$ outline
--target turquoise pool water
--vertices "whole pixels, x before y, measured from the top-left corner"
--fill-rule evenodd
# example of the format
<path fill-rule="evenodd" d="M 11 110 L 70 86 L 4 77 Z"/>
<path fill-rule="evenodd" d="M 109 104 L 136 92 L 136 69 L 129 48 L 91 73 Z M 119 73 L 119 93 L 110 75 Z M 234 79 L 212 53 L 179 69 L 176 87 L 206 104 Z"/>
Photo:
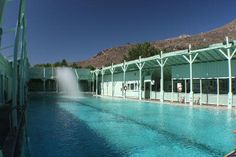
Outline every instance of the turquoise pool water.
<path fill-rule="evenodd" d="M 78 100 L 63 98 L 55 96 L 42 96 L 32 96 L 30 102 L 28 113 L 28 133 L 30 140 L 30 148 L 32 156 L 42 156 L 47 157 L 58 156 L 62 157 L 95 156 L 101 157 L 106 156 L 145 157 L 168 156 L 182 157 L 185 156 L 197 157 L 212 156 L 222 156 L 236 147 L 236 137 L 232 132 L 236 127 L 236 112 L 219 109 L 211 109 L 195 108 L 179 106 L 164 105 L 153 103 L 148 103 L 117 99 L 109 99 L 90 97 L 82 98 Z"/>

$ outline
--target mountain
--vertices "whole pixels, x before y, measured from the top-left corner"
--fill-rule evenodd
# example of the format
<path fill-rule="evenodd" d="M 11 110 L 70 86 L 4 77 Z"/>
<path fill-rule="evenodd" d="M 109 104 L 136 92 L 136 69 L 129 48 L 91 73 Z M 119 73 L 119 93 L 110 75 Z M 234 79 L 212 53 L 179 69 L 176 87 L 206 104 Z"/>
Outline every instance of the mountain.
<path fill-rule="evenodd" d="M 227 24 L 222 27 L 215 29 L 211 31 L 194 35 L 183 35 L 173 38 L 158 41 L 150 42 L 152 45 L 162 50 L 164 51 L 162 52 L 167 52 L 184 49 L 188 48 L 189 43 L 190 44 L 192 45 L 192 49 L 207 47 L 211 44 L 223 42 L 224 41 L 226 36 L 228 36 L 230 40 L 231 39 L 236 39 L 236 19 L 231 22 Z M 77 64 L 82 67 L 89 67 L 87 66 L 100 67 L 109 65 L 112 63 L 116 64 L 119 63 L 123 62 L 123 58 L 128 54 L 129 49 L 130 49 L 136 45 L 134 44 L 128 44 L 126 45 L 125 45 L 113 48 L 106 49 L 100 52 L 99 52 L 94 56 L 87 60 L 76 63 Z"/>

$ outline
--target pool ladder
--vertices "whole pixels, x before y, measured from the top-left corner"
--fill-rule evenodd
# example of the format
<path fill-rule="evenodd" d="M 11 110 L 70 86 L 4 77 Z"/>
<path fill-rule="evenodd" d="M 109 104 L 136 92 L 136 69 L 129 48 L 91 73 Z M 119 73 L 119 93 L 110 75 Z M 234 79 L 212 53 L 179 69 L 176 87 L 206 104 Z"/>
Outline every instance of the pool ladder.
<path fill-rule="evenodd" d="M 224 156 L 225 157 L 236 157 L 236 149 L 233 150 L 229 153 Z"/>

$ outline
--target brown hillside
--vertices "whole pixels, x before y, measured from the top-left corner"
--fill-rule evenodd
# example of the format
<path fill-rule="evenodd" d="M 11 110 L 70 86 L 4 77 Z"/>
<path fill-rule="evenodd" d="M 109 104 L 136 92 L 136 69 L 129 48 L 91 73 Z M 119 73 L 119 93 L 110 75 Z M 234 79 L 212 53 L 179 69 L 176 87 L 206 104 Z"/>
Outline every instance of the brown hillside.
<path fill-rule="evenodd" d="M 199 48 L 206 47 L 211 44 L 218 43 L 222 42 L 225 38 L 225 36 L 228 36 L 230 40 L 231 39 L 236 39 L 236 20 L 233 20 L 233 21 L 225 25 L 224 26 L 208 32 L 190 36 L 191 35 L 184 35 L 174 38 L 159 41 L 151 42 L 152 45 L 159 48 L 165 52 L 171 52 L 169 51 L 179 50 L 187 48 L 189 44 L 191 44 L 193 49 L 195 48 Z M 99 67 L 109 65 L 114 62 L 114 64 L 123 62 L 123 57 L 128 54 L 129 49 L 133 47 L 135 45 L 133 44 L 128 44 L 130 45 L 126 45 L 114 48 L 110 48 L 102 51 L 102 52 L 97 53 L 97 55 L 90 58 L 90 59 L 77 63 L 80 65 L 78 66 L 86 67 L 90 65 L 94 66 L 95 67 Z"/>

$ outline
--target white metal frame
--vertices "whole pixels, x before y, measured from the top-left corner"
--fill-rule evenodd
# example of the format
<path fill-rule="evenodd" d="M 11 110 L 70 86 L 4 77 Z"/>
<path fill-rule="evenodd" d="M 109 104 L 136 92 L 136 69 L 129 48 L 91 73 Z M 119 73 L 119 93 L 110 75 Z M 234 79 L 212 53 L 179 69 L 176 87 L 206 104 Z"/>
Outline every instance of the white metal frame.
<path fill-rule="evenodd" d="M 232 69 L 231 60 L 235 53 L 236 53 L 236 49 L 235 48 L 233 52 L 230 51 L 229 40 L 228 42 L 228 37 L 226 37 L 226 47 L 225 47 L 227 50 L 227 54 L 221 49 L 219 49 L 219 50 L 224 57 L 228 60 L 228 70 L 229 84 L 228 99 L 228 108 L 232 108 L 233 102 L 232 86 Z"/>
<path fill-rule="evenodd" d="M 160 87 L 160 101 L 163 102 L 164 102 L 164 67 L 168 59 L 169 58 L 165 58 L 164 60 L 163 56 L 163 52 L 161 50 L 161 54 L 159 59 L 156 59 L 156 60 L 161 68 L 161 72 Z"/>
<path fill-rule="evenodd" d="M 233 101 L 232 92 L 232 72 L 231 61 L 236 52 L 235 48 L 232 52 L 230 48 L 234 45 L 229 43 L 228 38 L 227 36 L 226 38 L 226 45 L 222 44 L 216 44 L 211 46 L 207 48 L 199 49 L 195 50 L 191 50 L 191 45 L 189 45 L 189 48 L 183 50 L 166 53 L 162 53 L 162 51 L 160 55 L 157 55 L 145 58 L 141 58 L 141 55 L 138 59 L 126 62 L 126 60 L 122 63 L 106 67 L 102 67 L 102 70 L 110 70 L 111 74 L 112 90 L 112 96 L 114 96 L 114 80 L 113 75 L 116 68 L 120 68 L 123 72 L 123 84 L 126 85 L 126 74 L 129 65 L 136 65 L 139 71 L 139 94 L 138 96 L 140 101 L 142 98 L 142 70 L 145 64 L 145 62 L 156 60 L 161 69 L 160 92 L 160 101 L 163 102 L 164 100 L 164 67 L 168 59 L 169 58 L 178 56 L 182 56 L 189 64 L 189 72 L 190 88 L 189 101 L 190 105 L 193 105 L 193 64 L 196 59 L 199 55 L 199 54 L 203 54 L 208 51 L 217 50 L 228 60 L 229 86 L 228 101 L 228 105 L 230 109 L 232 106 Z M 200 104 L 202 104 L 202 79 L 205 79 L 203 78 L 199 78 L 200 80 Z M 218 76 L 217 81 L 217 105 L 219 105 L 219 78 Z M 173 95 L 174 78 L 171 79 L 172 88 L 171 101 L 173 101 Z M 126 97 L 126 93 L 124 90 L 123 94 L 122 94 L 124 98 Z M 168 62 L 169 67 L 170 66 L 175 64 L 174 63 Z M 224 52 L 224 49 L 226 49 L 226 52 Z M 102 78 L 103 76 L 105 74 L 102 74 Z M 186 100 L 186 95 L 185 98 Z"/>
<path fill-rule="evenodd" d="M 193 54 L 191 50 L 191 45 L 189 45 L 189 54 L 188 52 L 189 58 L 187 58 L 184 54 L 183 56 L 188 63 L 189 63 L 190 77 L 190 88 L 189 103 L 191 105 L 193 105 L 193 74 L 192 65 L 193 63 L 196 59 L 198 55 L 198 53 L 195 54 L 194 57 L 192 56 Z"/>
<path fill-rule="evenodd" d="M 122 67 L 121 65 L 121 67 L 123 71 L 123 88 L 122 92 L 123 98 L 126 98 L 126 89 L 127 91 L 126 82 L 126 73 L 128 66 L 127 64 L 126 66 L 126 62 L 125 59 Z"/>
<path fill-rule="evenodd" d="M 112 98 L 114 95 L 114 77 L 115 67 L 113 66 L 113 62 L 112 65 L 109 70 L 110 70 L 111 74 L 112 90 Z"/>
<path fill-rule="evenodd" d="M 139 100 L 142 100 L 142 68 L 143 68 L 145 64 L 146 63 L 142 61 L 141 56 L 139 56 L 139 62 L 136 63 L 137 66 L 139 70 L 139 93 L 138 91 L 139 95 Z"/>

